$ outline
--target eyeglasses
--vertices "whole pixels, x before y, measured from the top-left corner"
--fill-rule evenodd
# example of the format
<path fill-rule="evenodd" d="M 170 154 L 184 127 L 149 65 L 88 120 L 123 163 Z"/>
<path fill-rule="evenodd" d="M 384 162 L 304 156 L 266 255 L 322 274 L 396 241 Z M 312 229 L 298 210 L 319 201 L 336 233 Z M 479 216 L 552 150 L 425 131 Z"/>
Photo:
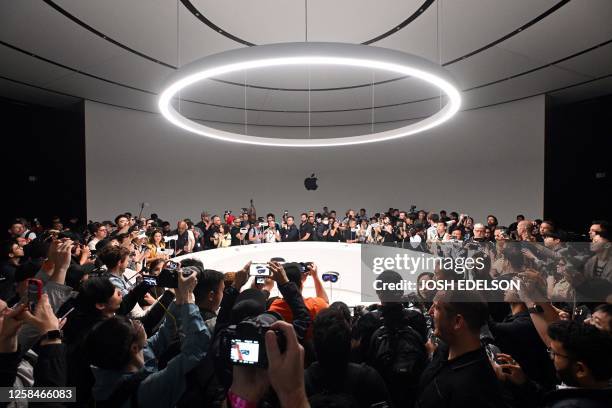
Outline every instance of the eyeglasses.
<path fill-rule="evenodd" d="M 556 352 L 550 348 L 547 348 L 547 351 L 551 360 L 554 360 L 555 356 L 557 356 L 567 358 L 569 359 L 570 357 L 566 355 L 562 354 Z"/>

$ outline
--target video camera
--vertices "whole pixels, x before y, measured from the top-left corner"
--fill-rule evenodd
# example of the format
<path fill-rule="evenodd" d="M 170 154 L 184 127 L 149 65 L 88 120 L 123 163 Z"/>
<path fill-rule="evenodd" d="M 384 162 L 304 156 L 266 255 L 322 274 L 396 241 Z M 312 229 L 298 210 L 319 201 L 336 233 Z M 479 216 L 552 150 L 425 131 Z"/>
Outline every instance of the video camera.
<path fill-rule="evenodd" d="M 221 347 L 220 351 L 223 358 L 229 358 L 232 364 L 239 365 L 251 365 L 264 368 L 267 368 L 268 362 L 265 344 L 265 333 L 269 330 L 271 325 L 283 318 L 277 313 L 267 311 L 255 317 L 248 318 L 235 325 L 231 325 L 221 334 Z M 274 330 L 277 336 L 279 348 L 282 354 L 286 349 L 286 340 L 282 332 L 278 330 Z"/>
<path fill-rule="evenodd" d="M 144 282 L 151 286 L 156 286 L 168 288 L 178 288 L 178 274 L 182 273 L 185 278 L 196 272 L 196 267 L 186 267 L 181 269 L 179 263 L 172 261 L 168 261 L 158 276 L 143 276 L 143 282 Z"/>

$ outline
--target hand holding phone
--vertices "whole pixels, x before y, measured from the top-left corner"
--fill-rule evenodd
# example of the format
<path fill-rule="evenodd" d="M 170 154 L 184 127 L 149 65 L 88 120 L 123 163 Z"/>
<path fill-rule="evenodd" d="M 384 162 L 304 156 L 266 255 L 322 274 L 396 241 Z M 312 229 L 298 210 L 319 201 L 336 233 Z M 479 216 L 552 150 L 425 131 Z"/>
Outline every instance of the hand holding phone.
<path fill-rule="evenodd" d="M 32 313 L 34 313 L 37 305 L 42 295 L 42 287 L 43 285 L 41 280 L 37 279 L 27 279 L 26 283 L 27 285 L 27 302 L 28 310 Z"/>
<path fill-rule="evenodd" d="M 263 284 L 266 278 L 271 276 L 271 272 L 270 269 L 266 263 L 251 263 L 249 270 L 249 276 L 255 276 L 255 283 L 259 284 Z"/>
<path fill-rule="evenodd" d="M 39 298 L 35 310 L 24 313 L 26 321 L 34 326 L 43 334 L 47 333 L 47 332 L 60 329 L 60 320 L 55 315 L 49 302 L 48 294 L 42 294 Z M 71 312 L 69 311 L 65 316 L 66 316 Z"/>

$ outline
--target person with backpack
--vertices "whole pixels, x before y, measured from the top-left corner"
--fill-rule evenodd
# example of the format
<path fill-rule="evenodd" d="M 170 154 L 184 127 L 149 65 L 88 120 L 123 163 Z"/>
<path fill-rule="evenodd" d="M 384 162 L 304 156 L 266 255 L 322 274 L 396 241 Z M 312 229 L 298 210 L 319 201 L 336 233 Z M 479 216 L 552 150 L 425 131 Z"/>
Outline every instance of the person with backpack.
<path fill-rule="evenodd" d="M 406 309 L 401 302 L 404 298 L 403 291 L 383 290 L 378 293 L 382 306 L 379 312 L 371 312 L 380 314 L 382 325 L 372 333 L 366 362 L 377 370 L 384 380 L 391 395 L 393 406 L 400 407 L 412 407 L 414 403 L 419 379 L 427 363 L 427 352 L 425 348 L 426 326 L 424 317 L 418 312 Z M 382 283 L 399 283 L 402 278 L 397 272 L 390 270 L 382 272 L 379 277 Z"/>
<path fill-rule="evenodd" d="M 193 291 L 197 283 L 196 273 L 185 277 L 181 271 L 178 275 L 178 285 L 175 302 L 169 307 L 166 318 L 157 333 L 148 339 L 145 330 L 138 321 L 118 316 L 103 320 L 92 329 L 86 339 L 86 349 L 96 381 L 92 391 L 97 407 L 174 407 L 186 389 L 185 376 L 207 353 L 210 341 L 211 334 L 204 322 L 195 301 Z M 163 354 L 170 345 L 172 339 L 179 329 L 185 336 L 182 342 L 180 353 L 170 360 L 164 368 L 159 370 L 157 366 L 157 358 Z"/>
<path fill-rule="evenodd" d="M 310 401 L 315 402 L 327 397 L 338 398 L 343 398 L 351 402 L 351 406 L 367 408 L 374 406 L 382 408 L 389 406 L 391 399 L 383 379 L 373 368 L 365 364 L 358 364 L 349 362 L 351 349 L 351 328 L 340 310 L 329 308 L 319 313 L 315 319 L 313 327 L 313 341 L 317 360 L 306 369 L 305 374 L 306 393 Z"/>

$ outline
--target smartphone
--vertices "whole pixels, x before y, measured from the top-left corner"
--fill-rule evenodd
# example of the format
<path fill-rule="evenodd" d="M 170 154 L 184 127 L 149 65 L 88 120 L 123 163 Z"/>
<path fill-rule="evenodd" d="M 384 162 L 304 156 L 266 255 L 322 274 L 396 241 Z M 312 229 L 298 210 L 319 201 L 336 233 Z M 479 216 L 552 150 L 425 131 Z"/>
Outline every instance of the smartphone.
<path fill-rule="evenodd" d="M 36 307 L 42 295 L 42 287 L 43 285 L 41 280 L 37 279 L 27 279 L 27 304 L 30 312 L 34 313 Z"/>
<path fill-rule="evenodd" d="M 73 307 L 69 309 L 63 316 L 59 318 L 59 322 L 61 323 L 65 321 L 70 314 L 71 313 L 75 310 L 75 307 Z"/>
<path fill-rule="evenodd" d="M 181 265 L 177 262 L 173 261 L 168 261 L 165 265 L 164 267 L 165 269 L 174 270 L 178 269 L 180 266 Z"/>
<path fill-rule="evenodd" d="M 263 277 L 267 277 L 271 276 L 271 273 L 267 264 L 265 263 L 252 263 L 250 267 L 249 276 Z"/>
<path fill-rule="evenodd" d="M 496 356 L 498 355 L 496 353 L 494 360 L 495 364 L 500 365 L 502 365 L 506 363 L 507 362 L 503 360 Z M 511 370 L 507 368 L 502 368 L 502 372 L 507 374 L 511 374 Z"/>
<path fill-rule="evenodd" d="M 230 359 L 234 364 L 249 365 L 254 365 L 259 363 L 259 356 L 260 344 L 258 340 L 244 339 L 237 339 L 231 338 Z"/>

